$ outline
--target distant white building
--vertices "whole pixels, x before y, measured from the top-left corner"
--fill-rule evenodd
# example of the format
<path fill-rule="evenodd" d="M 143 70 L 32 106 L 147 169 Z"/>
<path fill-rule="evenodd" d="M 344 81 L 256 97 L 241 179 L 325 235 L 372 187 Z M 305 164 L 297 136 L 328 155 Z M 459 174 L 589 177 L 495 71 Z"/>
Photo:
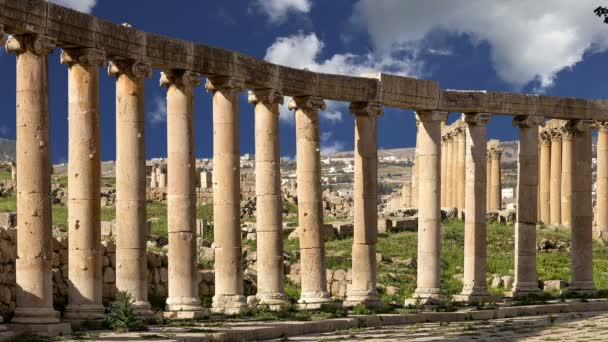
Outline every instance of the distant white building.
<path fill-rule="evenodd" d="M 514 198 L 514 189 L 512 188 L 506 188 L 502 189 L 502 198 L 505 199 L 510 199 Z"/>
<path fill-rule="evenodd" d="M 394 156 L 390 156 L 382 158 L 382 161 L 386 162 L 390 162 L 394 163 L 398 162 L 398 158 Z"/>

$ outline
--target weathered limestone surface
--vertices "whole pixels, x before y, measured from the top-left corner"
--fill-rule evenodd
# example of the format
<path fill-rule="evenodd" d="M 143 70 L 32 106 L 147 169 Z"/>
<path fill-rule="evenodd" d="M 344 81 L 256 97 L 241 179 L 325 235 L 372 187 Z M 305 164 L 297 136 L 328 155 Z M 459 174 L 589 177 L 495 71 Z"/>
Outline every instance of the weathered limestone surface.
<path fill-rule="evenodd" d="M 418 147 L 418 161 L 423 172 L 419 175 L 420 193 L 420 203 L 418 211 L 418 249 L 417 286 L 411 301 L 420 301 L 424 304 L 437 304 L 441 302 L 440 277 L 441 262 L 440 255 L 441 210 L 439 189 L 441 182 L 441 123 L 447 119 L 447 113 L 431 111 L 430 112 L 418 111 L 417 116 L 419 130 Z"/>
<path fill-rule="evenodd" d="M 447 136 L 442 135 L 441 140 L 441 147 L 440 151 L 441 155 L 441 169 L 440 174 L 441 178 L 440 191 L 440 203 L 442 208 L 446 207 L 447 187 L 447 157 L 448 151 L 447 140 Z M 445 120 L 441 125 L 441 129 L 443 132 L 443 126 L 444 128 Z"/>
<path fill-rule="evenodd" d="M 279 128 L 279 104 L 283 104 L 284 99 L 281 93 L 273 89 L 254 90 L 249 96 L 249 102 L 255 106 L 255 148 L 257 216 L 257 227 L 256 231 L 257 239 L 257 297 L 260 303 L 267 305 L 271 308 L 279 308 L 287 303 L 284 289 L 283 254 L 282 210 L 281 187 Z"/>
<path fill-rule="evenodd" d="M 551 160 L 551 141 L 549 133 L 544 129 L 539 133 L 540 145 L 539 180 L 539 204 L 540 220 L 546 224 L 550 223 L 550 198 Z"/>
<path fill-rule="evenodd" d="M 466 161 L 467 169 L 466 175 L 465 224 L 464 269 L 463 289 L 461 294 L 454 298 L 458 301 L 474 303 L 491 298 L 487 290 L 486 277 L 487 251 L 486 196 L 486 160 L 487 156 L 486 125 L 490 118 L 490 114 L 479 113 L 475 114 L 463 114 L 462 120 L 466 123 Z"/>
<path fill-rule="evenodd" d="M 467 137 L 466 133 L 465 128 L 461 127 L 457 131 L 457 139 L 456 137 L 457 145 L 456 152 L 457 156 L 456 167 L 456 186 L 455 193 L 456 201 L 455 206 L 461 211 L 465 211 L 465 198 L 466 166 L 466 143 Z"/>
<path fill-rule="evenodd" d="M 490 196 L 489 211 L 498 211 L 502 209 L 501 172 L 501 157 L 503 150 L 499 146 L 499 141 L 492 141 L 492 145 L 490 149 L 491 169 L 487 170 L 490 174 Z"/>
<path fill-rule="evenodd" d="M 16 323 L 50 324 L 59 322 L 59 313 L 53 309 L 52 282 L 52 239 L 50 185 L 50 145 L 48 71 L 47 56 L 53 51 L 55 42 L 52 38 L 32 35 L 12 36 L 7 45 L 7 51 L 17 54 L 16 112 L 17 130 L 17 145 L 16 149 L 17 169 L 20 180 L 17 185 L 18 227 L 19 231 L 16 269 L 17 275 L 17 306 L 13 320 Z"/>
<path fill-rule="evenodd" d="M 62 63 L 68 64 L 69 138 L 69 160 L 68 175 L 69 197 L 68 201 L 69 257 L 69 278 L 70 282 L 69 301 L 66 311 L 66 318 L 74 320 L 99 320 L 103 318 L 104 308 L 102 304 L 102 269 L 101 246 L 100 199 L 101 171 L 100 154 L 99 91 L 99 66 L 105 64 L 105 56 L 102 51 L 86 48 L 86 49 L 62 50 Z"/>
<path fill-rule="evenodd" d="M 215 269 L 224 271 L 215 273 L 216 292 L 213 301 L 213 310 L 217 312 L 223 312 L 228 314 L 239 313 L 246 308 L 246 300 L 243 294 L 243 277 L 241 263 L 240 193 L 240 175 L 239 118 L 238 95 L 243 89 L 243 83 L 239 79 L 227 77 L 208 78 L 206 88 L 213 93 L 214 157 L 214 221 Z"/>
<path fill-rule="evenodd" d="M 561 222 L 561 172 L 562 162 L 561 158 L 562 154 L 562 149 L 561 132 L 557 129 L 551 129 L 549 132 L 551 139 L 551 154 L 550 171 L 551 175 L 550 182 L 550 219 L 549 223 L 553 225 L 559 225 Z"/>
<path fill-rule="evenodd" d="M 196 245 L 196 208 L 195 189 L 196 185 L 194 149 L 194 87 L 201 85 L 200 75 L 189 71 L 176 70 L 161 73 L 160 84 L 167 87 L 167 146 L 168 154 L 167 215 L 169 242 L 169 261 L 168 265 L 169 283 L 169 295 L 166 301 L 166 315 L 171 318 L 184 319 L 190 319 L 202 316 L 202 310 L 198 294 L 196 266 L 197 262 Z"/>
<path fill-rule="evenodd" d="M 544 124 L 544 117 L 525 117 L 519 116 L 514 118 L 513 125 L 519 127 L 519 141 L 517 195 L 517 221 L 515 225 L 515 280 L 513 286 L 513 296 L 519 296 L 539 292 L 536 268 L 536 235 L 538 176 L 538 126 Z"/>
<path fill-rule="evenodd" d="M 447 142 L 446 175 L 446 200 L 445 207 L 454 207 L 453 197 L 454 179 L 454 162 L 455 146 L 454 139 L 452 133 L 447 133 Z"/>
<path fill-rule="evenodd" d="M 350 109 L 355 116 L 354 144 L 355 148 L 354 155 L 354 192 L 353 196 L 354 204 L 354 236 L 352 250 L 352 283 L 348 291 L 345 304 L 351 306 L 362 304 L 369 306 L 378 306 L 382 304 L 379 298 L 377 290 L 377 276 L 376 247 L 378 231 L 377 198 L 378 159 L 377 150 L 377 116 L 382 113 L 383 109 L 379 103 L 352 103 Z"/>
<path fill-rule="evenodd" d="M 598 122 L 596 123 L 598 130 L 597 157 L 597 191 L 597 232 L 596 236 L 604 239 L 608 238 L 608 123 L 604 122 Z"/>
<path fill-rule="evenodd" d="M 561 225 L 571 228 L 573 214 L 571 202 L 572 201 L 573 181 L 573 166 L 574 158 L 573 153 L 574 149 L 573 144 L 573 131 L 571 126 L 572 122 L 570 122 L 561 129 L 562 143 L 562 152 L 561 183 L 560 196 L 561 194 L 560 213 L 560 217 Z"/>
<path fill-rule="evenodd" d="M 296 111 L 296 130 L 298 201 L 299 230 L 302 273 L 301 297 L 299 301 L 300 307 L 307 309 L 319 308 L 322 304 L 332 302 L 326 287 L 325 256 L 324 240 L 322 233 L 323 220 L 322 201 L 322 195 L 320 183 L 321 170 L 320 161 L 320 143 L 319 110 L 325 109 L 325 104 L 322 99 L 314 97 L 294 97 L 289 104 L 289 108 Z"/>
<path fill-rule="evenodd" d="M 126 291 L 132 295 L 134 301 L 133 306 L 135 311 L 142 316 L 152 316 L 151 306 L 148 300 L 146 246 L 147 239 L 146 202 L 145 107 L 145 97 L 144 78 L 151 76 L 152 71 L 149 65 L 131 61 L 112 61 L 109 70 L 109 74 L 116 77 L 116 144 L 117 148 L 116 165 L 116 225 L 121 228 L 116 237 L 117 249 L 116 285 L 119 291 Z"/>

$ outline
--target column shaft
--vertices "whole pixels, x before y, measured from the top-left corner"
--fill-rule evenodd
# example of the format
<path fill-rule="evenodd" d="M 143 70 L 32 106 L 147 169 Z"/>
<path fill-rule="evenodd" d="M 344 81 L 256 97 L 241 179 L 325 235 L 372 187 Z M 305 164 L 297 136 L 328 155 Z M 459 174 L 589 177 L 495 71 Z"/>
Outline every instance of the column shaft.
<path fill-rule="evenodd" d="M 586 121 L 573 122 L 573 147 L 576 158 L 573 164 L 572 201 L 572 209 L 573 213 L 572 220 L 571 238 L 572 242 L 572 280 L 569 290 L 572 291 L 586 293 L 593 293 L 595 289 L 593 277 L 593 226 L 592 189 L 592 139 L 590 127 Z"/>
<path fill-rule="evenodd" d="M 322 193 L 320 181 L 321 174 L 320 159 L 320 147 L 319 110 L 325 108 L 325 104 L 320 98 L 310 97 L 295 97 L 290 101 L 289 108 L 296 111 L 297 180 L 299 232 L 301 259 L 301 297 L 299 301 L 301 308 L 309 309 L 318 308 L 323 304 L 331 301 L 327 291 L 323 224 Z"/>
<path fill-rule="evenodd" d="M 457 182 L 456 199 L 456 205 L 461 213 L 462 212 L 465 211 L 465 203 L 466 163 L 466 154 L 465 149 L 467 137 L 464 129 L 459 129 L 460 132 L 457 139 L 457 171 L 456 173 L 458 178 L 456 184 Z"/>
<path fill-rule="evenodd" d="M 477 302 L 490 298 L 487 288 L 486 277 L 487 250 L 486 199 L 486 160 L 487 156 L 486 125 L 489 119 L 489 114 L 463 114 L 463 120 L 466 124 L 466 159 L 467 167 L 466 178 L 465 227 L 464 266 L 464 286 L 461 294 L 455 297 L 456 301 L 471 302 Z"/>
<path fill-rule="evenodd" d="M 99 95 L 99 66 L 106 63 L 103 52 L 93 49 L 77 49 L 62 51 L 62 62 L 69 65 L 68 81 L 69 123 L 68 204 L 69 246 L 69 296 L 66 317 L 77 320 L 95 320 L 103 318 L 104 310 L 102 303 L 102 256 L 100 214 L 100 189 L 101 175 L 100 152 Z"/>
<path fill-rule="evenodd" d="M 447 207 L 446 203 L 447 179 L 447 175 L 446 177 L 447 171 L 447 141 L 445 136 L 442 136 L 441 141 L 441 171 L 440 176 L 441 174 L 440 197 L 440 204 L 442 208 Z"/>
<path fill-rule="evenodd" d="M 166 303 L 166 316 L 171 318 L 184 319 L 198 318 L 203 314 L 198 295 L 198 284 L 196 242 L 196 189 L 194 146 L 194 87 L 200 85 L 200 75 L 189 71 L 179 70 L 162 72 L 160 84 L 167 87 L 167 202 L 167 215 L 169 239 L 168 270 L 169 275 L 168 296 Z"/>
<path fill-rule="evenodd" d="M 555 225 L 559 225 L 561 222 L 561 169 L 562 165 L 561 156 L 562 150 L 561 133 L 556 130 L 550 130 L 551 138 L 551 156 L 550 171 L 551 175 L 550 182 L 550 224 Z"/>
<path fill-rule="evenodd" d="M 454 143 L 451 131 L 448 135 L 447 146 L 446 169 L 446 207 L 453 208 L 454 206 L 452 199 L 453 195 L 454 165 L 453 159 L 454 153 Z"/>
<path fill-rule="evenodd" d="M 280 92 L 270 89 L 254 90 L 249 97 L 249 102 L 255 105 L 255 155 L 257 214 L 257 296 L 261 304 L 269 305 L 271 309 L 279 309 L 287 303 L 284 289 L 283 252 L 282 217 L 281 181 L 280 160 L 279 105 L 283 103 L 283 97 Z"/>
<path fill-rule="evenodd" d="M 352 281 L 347 294 L 346 305 L 353 306 L 359 304 L 370 306 L 377 306 L 381 305 L 377 291 L 376 248 L 378 230 L 377 203 L 377 169 L 378 165 L 377 146 L 377 131 L 376 116 L 382 112 L 382 105 L 374 103 L 353 103 L 349 108 L 355 116 L 354 145 L 354 191 L 353 195 L 354 207 L 354 236 L 352 250 Z"/>
<path fill-rule="evenodd" d="M 540 219 L 543 223 L 548 224 L 550 223 L 550 201 L 551 157 L 551 141 L 548 132 L 543 130 L 540 134 L 540 154 L 539 175 L 540 209 L 539 207 L 540 215 Z"/>
<path fill-rule="evenodd" d="M 47 324 L 59 322 L 59 313 L 53 309 L 52 270 L 52 229 L 50 192 L 51 184 L 48 67 L 47 57 L 54 48 L 54 40 L 48 37 L 32 35 L 20 35 L 11 37 L 6 45 L 7 51 L 17 54 L 16 63 L 16 166 L 20 181 L 16 184 L 17 200 L 17 222 L 18 226 L 16 272 L 16 308 L 12 323 L 38 323 Z M 0 40 L 4 33 L 0 29 Z"/>
<path fill-rule="evenodd" d="M 519 142 L 517 196 L 517 220 L 515 226 L 515 281 L 513 287 L 513 296 L 519 296 L 539 292 L 536 267 L 536 234 L 538 179 L 538 126 L 544 122 L 544 117 L 532 116 L 521 116 L 514 119 L 513 124 L 519 127 Z"/>
<path fill-rule="evenodd" d="M 488 149 L 486 159 L 487 157 L 486 164 L 487 174 L 486 178 L 487 182 L 486 187 L 486 202 L 488 207 L 486 211 L 492 211 L 492 204 L 491 206 L 492 201 L 491 197 L 492 191 L 492 164 L 491 151 L 492 150 Z"/>
<path fill-rule="evenodd" d="M 501 167 L 500 165 L 502 149 L 496 148 L 491 151 L 491 167 L 490 174 L 491 172 L 491 177 L 490 210 L 493 211 L 498 211 L 502 209 L 501 176 Z"/>
<path fill-rule="evenodd" d="M 571 226 L 573 214 L 571 203 L 572 199 L 573 183 L 573 165 L 574 161 L 573 156 L 573 133 L 569 126 L 570 123 L 562 129 L 562 157 L 561 180 L 561 204 L 560 215 L 561 225 L 570 228 Z"/>
<path fill-rule="evenodd" d="M 441 218 L 440 195 L 438 191 L 441 181 L 440 169 L 441 165 L 441 122 L 446 119 L 448 113 L 432 111 L 421 111 L 416 115 L 419 122 L 419 140 L 418 157 L 421 169 L 425 171 L 420 174 L 420 204 L 418 212 L 418 256 L 417 279 L 417 288 L 413 296 L 414 300 L 422 300 L 424 304 L 437 304 L 441 302 L 440 276 L 441 263 L 440 256 L 441 246 L 440 242 Z M 409 299 L 405 304 L 412 303 Z"/>
<path fill-rule="evenodd" d="M 148 301 L 147 263 L 146 194 L 145 118 L 145 100 L 144 77 L 151 75 L 151 65 L 129 61 L 113 61 L 109 69 L 109 74 L 116 76 L 116 224 L 119 228 L 116 240 L 117 245 L 116 254 L 116 287 L 118 291 L 125 291 L 132 295 L 134 302 L 134 309 L 140 316 L 152 316 L 151 306 Z"/>
<path fill-rule="evenodd" d="M 597 163 L 597 201 L 596 205 L 597 211 L 597 230 L 599 238 L 606 239 L 608 236 L 608 124 L 604 122 L 599 122 L 598 127 Z"/>
<path fill-rule="evenodd" d="M 243 288 L 243 274 L 241 258 L 240 191 L 240 161 L 238 93 L 243 89 L 242 81 L 231 77 L 215 77 L 207 79 L 207 89 L 213 92 L 213 115 L 214 137 L 213 175 L 214 181 L 214 223 L 215 267 L 215 294 L 213 298 L 213 311 L 231 314 L 242 312 L 246 306 Z"/>

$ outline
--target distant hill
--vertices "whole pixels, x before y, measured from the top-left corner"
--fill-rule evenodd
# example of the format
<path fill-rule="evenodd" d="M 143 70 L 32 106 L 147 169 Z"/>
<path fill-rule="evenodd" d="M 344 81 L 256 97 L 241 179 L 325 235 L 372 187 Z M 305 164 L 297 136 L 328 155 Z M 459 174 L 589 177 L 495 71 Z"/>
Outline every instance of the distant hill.
<path fill-rule="evenodd" d="M 15 160 L 16 152 L 16 141 L 14 140 L 7 139 L 3 138 L 0 138 L 0 160 L 7 161 L 13 161 Z"/>

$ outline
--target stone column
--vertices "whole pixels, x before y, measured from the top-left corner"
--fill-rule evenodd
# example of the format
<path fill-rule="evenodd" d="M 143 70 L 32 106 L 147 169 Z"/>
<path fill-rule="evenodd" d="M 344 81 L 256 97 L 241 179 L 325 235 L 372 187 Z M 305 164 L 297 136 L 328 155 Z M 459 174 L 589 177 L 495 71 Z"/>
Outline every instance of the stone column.
<path fill-rule="evenodd" d="M 598 129 L 597 158 L 597 187 L 596 191 L 597 195 L 597 201 L 596 205 L 597 211 L 597 227 L 598 237 L 606 240 L 608 237 L 608 122 L 597 122 L 596 125 Z"/>
<path fill-rule="evenodd" d="M 448 132 L 447 135 L 447 147 L 446 152 L 447 150 L 446 163 L 446 197 L 445 202 L 446 200 L 445 206 L 449 208 L 453 208 L 454 206 L 452 199 L 453 195 L 453 190 L 454 168 L 454 144 L 452 132 Z"/>
<path fill-rule="evenodd" d="M 486 202 L 488 206 L 487 210 L 488 212 L 492 210 L 491 207 L 492 181 L 492 163 L 491 150 L 491 146 L 488 146 L 488 148 L 486 158 L 486 167 L 487 171 L 486 182 L 487 180 L 486 189 Z"/>
<path fill-rule="evenodd" d="M 295 117 L 296 123 L 297 171 L 297 182 L 299 230 L 299 238 L 301 258 L 301 297 L 299 301 L 299 307 L 305 309 L 318 309 L 323 304 L 330 303 L 331 299 L 327 290 L 323 225 L 322 191 L 320 181 L 321 172 L 320 161 L 320 147 L 319 110 L 325 109 L 325 103 L 321 98 L 308 96 L 293 97 L 289 104 L 289 110 L 296 110 Z"/>
<path fill-rule="evenodd" d="M 134 297 L 133 309 L 139 316 L 152 317 L 151 305 L 148 301 L 147 262 L 146 193 L 145 101 L 144 77 L 151 77 L 152 70 L 149 64 L 131 61 L 117 61 L 111 63 L 108 71 L 110 75 L 116 77 L 116 225 L 118 229 L 116 240 L 116 287 L 118 291 L 126 291 Z"/>
<path fill-rule="evenodd" d="M 402 196 L 401 201 L 403 209 L 404 208 L 410 208 L 411 206 L 411 183 L 405 183 L 403 187 L 402 188 Z"/>
<path fill-rule="evenodd" d="M 501 157 L 503 150 L 496 145 L 491 151 L 491 173 L 491 177 L 490 211 L 498 211 L 502 209 L 501 178 L 501 169 L 500 165 Z"/>
<path fill-rule="evenodd" d="M 562 151 L 561 132 L 557 129 L 551 129 L 549 132 L 551 140 L 551 153 L 550 172 L 551 176 L 550 181 L 550 225 L 559 225 L 561 222 L 561 169 L 562 165 L 561 156 Z"/>
<path fill-rule="evenodd" d="M 539 183 L 540 201 L 540 219 L 543 223 L 548 224 L 550 223 L 550 200 L 551 158 L 551 139 L 548 131 L 543 130 L 539 135 L 540 143 Z"/>
<path fill-rule="evenodd" d="M 284 99 L 282 93 L 273 89 L 258 89 L 249 94 L 249 100 L 255 107 L 255 168 L 257 209 L 256 213 L 257 221 L 257 297 L 260 304 L 267 305 L 272 309 L 280 309 L 287 304 L 284 288 L 283 253 L 281 180 L 280 163 L 279 105 L 283 103 Z"/>
<path fill-rule="evenodd" d="M 573 163 L 572 200 L 572 227 L 571 231 L 572 253 L 572 280 L 568 290 L 574 292 L 588 294 L 595 294 L 595 287 L 593 277 L 593 248 L 592 244 L 593 238 L 592 177 L 592 139 L 590 125 L 591 121 L 577 121 L 572 123 L 573 137 L 573 153 L 576 157 Z"/>
<path fill-rule="evenodd" d="M 378 296 L 377 287 L 376 247 L 378 233 L 377 196 L 378 161 L 377 148 L 377 127 L 376 120 L 377 116 L 382 114 L 383 108 L 380 103 L 352 103 L 349 110 L 355 115 L 354 154 L 354 191 L 353 195 L 354 207 L 354 234 L 352 250 L 352 282 L 348 290 L 345 305 L 350 306 L 361 304 L 368 306 L 378 306 L 383 305 Z"/>
<path fill-rule="evenodd" d="M 418 142 L 419 135 L 418 132 L 418 123 L 416 123 L 417 127 L 416 128 L 416 144 L 415 149 L 414 164 L 411 170 L 412 197 L 411 199 L 413 208 L 418 208 L 419 192 L 419 186 L 418 173 L 419 169 L 418 150 L 419 143 Z"/>
<path fill-rule="evenodd" d="M 463 114 L 462 120 L 466 123 L 466 160 L 467 170 L 466 175 L 465 224 L 464 261 L 464 286 L 461 294 L 454 297 L 456 301 L 474 303 L 491 299 L 487 289 L 486 276 L 487 252 L 486 195 L 486 160 L 487 156 L 486 133 L 486 125 L 490 118 L 490 114 L 480 113 L 474 114 Z"/>
<path fill-rule="evenodd" d="M 466 137 L 465 129 L 461 127 L 458 130 L 459 133 L 457 137 L 457 170 L 456 174 L 458 178 L 457 182 L 456 197 L 457 205 L 459 212 L 465 212 L 465 191 L 466 159 L 465 155 Z"/>
<path fill-rule="evenodd" d="M 538 285 L 536 266 L 536 233 L 538 178 L 538 126 L 544 124 L 544 116 L 516 116 L 513 121 L 513 125 L 519 127 L 519 144 L 517 192 L 517 216 L 515 227 L 515 279 L 512 292 L 512 296 L 524 296 L 528 294 L 541 292 Z"/>
<path fill-rule="evenodd" d="M 53 254 L 50 188 L 51 182 L 48 71 L 47 56 L 55 49 L 55 39 L 39 35 L 15 35 L 6 43 L 6 51 L 17 54 L 16 63 L 16 156 L 17 170 L 20 180 L 16 185 L 17 199 L 17 222 L 18 226 L 16 272 L 16 308 L 12 323 L 48 324 L 59 323 L 59 313 L 53 309 L 52 270 L 52 258 Z M 4 34 L 0 25 L 0 40 Z"/>
<path fill-rule="evenodd" d="M 166 171 L 164 167 L 161 167 L 160 170 L 158 183 L 158 187 L 164 189 L 168 188 L 167 187 L 168 177 L 167 175 L 168 169 Z"/>
<path fill-rule="evenodd" d="M 447 142 L 447 135 L 442 135 L 441 140 L 441 170 L 440 177 L 441 175 L 440 196 L 440 205 L 442 208 L 447 207 L 446 203 L 447 181 L 447 149 L 448 151 Z M 443 128 L 443 122 L 442 125 Z"/>
<path fill-rule="evenodd" d="M 69 276 L 68 305 L 66 309 L 66 318 L 73 320 L 101 320 L 104 316 L 104 308 L 102 302 L 102 257 L 100 211 L 100 190 L 101 176 L 100 147 L 99 96 L 99 66 L 105 64 L 105 54 L 101 51 L 89 48 L 82 49 L 67 49 L 62 52 L 61 61 L 69 67 L 68 79 L 69 125 L 68 185 L 69 265 Z"/>
<path fill-rule="evenodd" d="M 153 166 L 150 176 L 150 188 L 157 188 L 158 186 L 157 178 L 156 173 L 156 166 Z"/>
<path fill-rule="evenodd" d="M 166 301 L 165 316 L 169 318 L 182 319 L 193 319 L 201 317 L 203 313 L 198 294 L 198 283 L 196 239 L 196 189 L 194 143 L 194 87 L 199 86 L 201 82 L 200 75 L 191 71 L 179 70 L 173 70 L 161 73 L 160 85 L 167 88 L 167 173 L 171 176 L 167 180 L 167 214 L 169 247 L 168 260 L 168 272 L 169 276 L 168 291 L 168 297 Z"/>
<path fill-rule="evenodd" d="M 441 264 L 440 253 L 441 216 L 440 195 L 437 190 L 440 186 L 441 180 L 440 168 L 441 164 L 441 122 L 447 118 L 447 112 L 431 111 L 419 111 L 416 116 L 419 123 L 419 160 L 422 171 L 420 178 L 420 204 L 418 212 L 418 249 L 417 286 L 412 299 L 406 300 L 406 304 L 415 304 L 418 300 L 423 304 L 438 304 L 442 302 L 440 283 Z"/>
<path fill-rule="evenodd" d="M 573 132 L 571 126 L 571 122 L 569 122 L 561 129 L 562 141 L 562 152 L 561 183 L 561 214 L 560 212 L 561 225 L 570 228 L 571 226 L 573 213 L 571 203 L 572 198 L 573 168 Z"/>
<path fill-rule="evenodd" d="M 244 86 L 241 80 L 230 77 L 214 77 L 208 79 L 206 86 L 207 90 L 213 92 L 213 115 L 214 137 L 213 174 L 214 192 L 214 221 L 215 269 L 222 272 L 215 272 L 215 294 L 213 298 L 213 311 L 229 314 L 237 314 L 246 309 L 246 301 L 243 290 L 243 274 L 241 258 L 240 191 L 240 159 L 238 94 L 243 90 Z"/>

